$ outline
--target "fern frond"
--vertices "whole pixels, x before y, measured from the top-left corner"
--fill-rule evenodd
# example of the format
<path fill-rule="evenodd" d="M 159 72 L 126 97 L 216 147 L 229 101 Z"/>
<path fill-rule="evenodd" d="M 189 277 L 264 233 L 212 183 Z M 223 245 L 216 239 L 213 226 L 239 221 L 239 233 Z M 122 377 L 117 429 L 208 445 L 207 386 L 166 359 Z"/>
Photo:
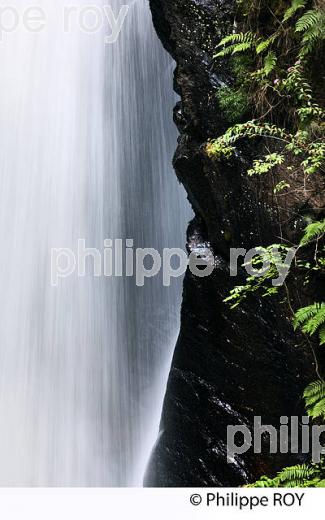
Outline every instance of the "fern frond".
<path fill-rule="evenodd" d="M 311 28 L 311 27 L 315 26 L 321 22 L 322 14 L 323 13 L 319 10 L 314 9 L 308 11 L 301 16 L 297 22 L 295 28 L 296 32 L 304 32 Z"/>
<path fill-rule="evenodd" d="M 258 488 L 262 487 L 275 488 L 284 488 L 301 487 L 305 488 L 316 487 L 325 487 L 325 473 L 324 458 L 322 458 L 320 463 L 300 464 L 282 469 L 276 476 L 275 478 L 270 478 L 267 476 L 262 476 L 259 480 L 252 484 L 244 486 L 248 488 Z"/>
<path fill-rule="evenodd" d="M 305 481 L 315 477 L 317 473 L 314 467 L 304 464 L 297 465 L 290 467 L 284 468 L 278 475 L 278 479 L 281 487 L 299 487 L 303 485 Z"/>
<path fill-rule="evenodd" d="M 298 309 L 296 313 L 295 312 L 294 325 L 295 330 L 300 326 L 310 319 L 314 317 L 317 313 L 319 308 L 319 304 L 317 303 L 312 304 L 312 305 Z"/>
<path fill-rule="evenodd" d="M 221 51 L 214 55 L 214 58 L 219 57 L 223 57 L 227 55 L 237 53 L 244 52 L 253 48 L 256 44 L 256 36 L 250 32 L 244 33 L 235 33 L 227 36 L 221 40 L 217 46 L 217 48 L 224 47 Z"/>
<path fill-rule="evenodd" d="M 310 336 L 314 335 L 318 331 L 319 333 L 320 343 L 322 346 L 325 342 L 325 329 L 324 331 L 325 323 L 325 303 L 315 303 L 309 306 L 299 309 L 295 314 L 293 325 L 295 330 L 299 327 L 301 327 L 302 331 Z"/>
<path fill-rule="evenodd" d="M 214 55 L 214 58 L 219 57 L 223 57 L 232 54 L 232 55 L 238 53 L 247 51 L 253 48 L 253 44 L 249 42 L 244 42 L 238 44 L 232 45 L 227 47 L 221 51 Z"/>
<path fill-rule="evenodd" d="M 314 240 L 319 237 L 325 233 L 325 219 L 321 221 L 317 221 L 310 224 L 306 227 L 304 231 L 304 235 L 301 240 L 300 242 L 300 246 L 304 246 L 306 245 L 313 240 Z"/>
<path fill-rule="evenodd" d="M 312 335 L 325 324 L 325 304 L 324 303 L 320 304 L 319 304 L 317 312 L 313 317 L 306 321 L 305 325 L 304 325 L 302 330 L 306 333 L 310 335 Z"/>
<path fill-rule="evenodd" d="M 251 484 L 244 486 L 247 488 L 268 488 L 279 487 L 279 481 L 277 477 L 273 478 L 273 479 L 266 476 L 262 476 L 259 480 L 252 484 Z"/>
<path fill-rule="evenodd" d="M 325 417 L 325 398 L 323 398 L 315 403 L 313 406 L 307 407 L 307 409 L 308 415 L 314 419 L 321 417 Z"/>
<path fill-rule="evenodd" d="M 321 303 L 315 303 L 309 306 L 299 309 L 295 314 L 293 323 L 295 331 L 299 327 L 301 327 L 302 331 L 307 334 L 311 336 L 315 334 L 318 330 L 319 335 L 320 345 L 325 345 L 325 303 Z"/>
<path fill-rule="evenodd" d="M 325 382 L 320 380 L 317 380 L 317 381 L 310 383 L 306 388 L 303 395 L 305 399 L 308 399 L 312 404 L 317 400 L 325 398 Z"/>
<path fill-rule="evenodd" d="M 230 45 L 217 53 L 213 56 L 214 58 L 223 57 L 232 54 L 235 49 L 239 44 L 232 44 L 234 45 Z"/>
<path fill-rule="evenodd" d="M 301 19 L 297 21 L 296 31 L 304 33 L 302 38 L 301 45 L 301 50 L 299 56 L 302 58 L 309 54 L 315 47 L 318 44 L 325 39 L 325 9 L 316 9 L 306 13 Z"/>
<path fill-rule="evenodd" d="M 232 54 L 243 52 L 244 52 L 252 48 L 253 46 L 253 42 L 244 42 L 235 46 L 235 47 L 232 52 Z"/>
<path fill-rule="evenodd" d="M 319 335 L 320 343 L 321 347 L 323 345 L 325 345 L 325 325 L 322 325 L 319 330 Z"/>
<path fill-rule="evenodd" d="M 310 28 L 304 35 L 303 39 L 302 40 L 302 53 L 305 54 L 309 53 L 319 41 L 325 39 L 325 29 L 324 25 L 320 24 Z"/>
<path fill-rule="evenodd" d="M 230 43 L 234 44 L 252 41 L 255 39 L 255 35 L 251 32 L 247 32 L 243 33 L 244 32 L 240 33 L 234 33 L 226 36 L 221 40 L 217 46 L 217 48 L 224 46 Z"/>
<path fill-rule="evenodd" d="M 291 18 L 297 11 L 305 6 L 307 2 L 307 0 L 292 0 L 292 3 L 290 8 L 286 10 L 285 14 L 284 15 L 283 22 L 284 22 Z"/>
<path fill-rule="evenodd" d="M 277 62 L 277 58 L 274 52 L 270 50 L 266 57 L 264 63 L 264 71 L 266 76 L 267 76 L 272 72 L 275 67 Z"/>
<path fill-rule="evenodd" d="M 275 33 L 267 39 L 266 40 L 262 40 L 257 46 L 256 44 L 256 53 L 259 54 L 263 52 L 268 49 L 271 44 L 273 43 L 277 36 L 277 34 Z"/>
<path fill-rule="evenodd" d="M 325 382 L 320 380 L 312 383 L 305 389 L 303 396 L 305 400 L 308 415 L 312 417 L 312 418 L 325 417 Z"/>

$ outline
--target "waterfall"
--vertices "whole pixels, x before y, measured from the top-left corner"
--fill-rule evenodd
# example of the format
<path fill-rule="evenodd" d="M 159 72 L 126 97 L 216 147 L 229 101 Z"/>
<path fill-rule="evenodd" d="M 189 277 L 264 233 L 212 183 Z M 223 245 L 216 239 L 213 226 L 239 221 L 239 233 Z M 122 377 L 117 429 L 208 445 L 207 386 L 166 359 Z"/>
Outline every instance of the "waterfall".
<path fill-rule="evenodd" d="M 94 277 L 89 268 L 84 278 L 73 275 L 60 281 L 57 287 L 50 286 L 51 248 L 70 248 L 75 251 L 78 238 L 84 238 L 88 247 L 102 249 L 105 239 L 133 239 L 136 247 L 183 247 L 189 211 L 185 196 L 172 171 L 171 160 L 177 137 L 171 115 L 175 99 L 172 89 L 173 64 L 155 35 L 147 1 L 93 1 L 93 6 L 111 5 L 116 14 L 123 3 L 130 7 L 116 43 L 104 44 L 108 26 L 89 35 L 76 27 L 67 33 L 62 32 L 62 12 L 69 0 L 34 0 L 33 5 L 41 6 L 46 14 L 46 30 L 32 33 L 21 28 L 4 36 L 0 48 L 0 236 L 2 249 L 0 272 L 1 301 L 0 346 L 0 486 L 119 486 L 140 485 L 145 463 L 155 438 L 170 358 L 178 329 L 182 279 L 173 280 L 170 288 L 163 287 L 161 278 L 147 280 L 144 288 L 136 287 L 134 278 Z M 29 0 L 15 0 L 20 12 L 30 5 Z M 90 5 L 84 0 L 78 0 L 73 5 Z"/>

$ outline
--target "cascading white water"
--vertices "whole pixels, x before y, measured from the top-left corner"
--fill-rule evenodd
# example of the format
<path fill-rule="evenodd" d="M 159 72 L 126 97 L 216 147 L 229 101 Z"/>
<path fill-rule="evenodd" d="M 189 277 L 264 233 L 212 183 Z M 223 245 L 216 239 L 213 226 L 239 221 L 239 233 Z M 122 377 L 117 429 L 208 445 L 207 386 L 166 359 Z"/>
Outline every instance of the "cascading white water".
<path fill-rule="evenodd" d="M 130 6 L 117 43 L 104 45 L 107 27 L 90 35 L 76 27 L 65 35 L 62 30 L 62 10 L 69 0 L 35 0 L 32 4 L 41 6 L 46 14 L 46 29 L 34 35 L 22 28 L 6 36 L 0 47 L 0 238 L 1 250 L 0 273 L 1 300 L 0 345 L 0 486 L 97 486 L 140 485 L 145 462 L 153 442 L 167 375 L 168 363 L 178 327 L 182 280 L 174 280 L 170 288 L 163 288 L 161 279 L 148 280 L 144 288 L 136 288 L 134 279 L 96 278 L 89 272 L 83 279 L 74 274 L 52 287 L 50 277 L 51 247 L 66 247 L 75 251 L 78 238 L 85 238 L 87 246 L 102 250 L 104 238 L 133 238 L 136 247 L 182 247 L 189 212 L 184 193 L 178 185 L 170 165 L 177 137 L 170 115 L 175 100 L 172 90 L 172 63 L 155 35 L 147 0 L 132 2 L 93 0 L 95 6 L 112 5 L 116 14 L 123 3 Z M 15 5 L 21 10 L 30 5 L 29 0 L 16 0 Z M 87 1 L 77 0 L 73 5 L 90 5 Z"/>

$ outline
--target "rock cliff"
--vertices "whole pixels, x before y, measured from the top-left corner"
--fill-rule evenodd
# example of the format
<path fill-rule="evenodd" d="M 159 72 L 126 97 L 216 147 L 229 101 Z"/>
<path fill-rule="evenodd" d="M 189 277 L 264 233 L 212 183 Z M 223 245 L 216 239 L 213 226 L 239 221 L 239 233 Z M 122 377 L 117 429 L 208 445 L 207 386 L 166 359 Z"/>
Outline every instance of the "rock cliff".
<path fill-rule="evenodd" d="M 188 248 L 211 249 L 217 260 L 214 275 L 200 279 L 188 272 L 185 278 L 180 332 L 170 373 L 161 422 L 160 433 L 150 461 L 145 481 L 146 486 L 238 486 L 255 480 L 265 473 L 270 475 L 282 467 L 300 460 L 300 455 L 268 454 L 268 435 L 263 436 L 262 454 L 254 454 L 252 450 L 227 462 L 226 451 L 227 424 L 246 425 L 252 430 L 254 416 L 262 416 L 262 423 L 279 427 L 281 416 L 301 415 L 303 407 L 300 397 L 307 382 L 313 379 L 313 361 L 306 351 L 298 346 L 286 311 L 271 299 L 251 299 L 237 310 L 232 310 L 222 302 L 237 281 L 229 277 L 229 251 L 231 247 L 250 249 L 255 246 L 272 244 L 275 238 L 274 217 L 266 187 L 247 180 L 245 166 L 250 150 L 241 149 L 233 162 L 217 163 L 208 158 L 203 147 L 209 137 L 217 137 L 226 126 L 217 103 L 216 90 L 231 78 L 225 66 L 217 67 L 212 58 L 217 42 L 233 25 L 235 5 L 233 0 L 150 0 L 155 28 L 163 44 L 176 62 L 175 89 L 181 100 L 175 108 L 174 118 L 180 133 L 174 164 L 176 175 L 186 190 L 196 216 L 188 229 Z"/>

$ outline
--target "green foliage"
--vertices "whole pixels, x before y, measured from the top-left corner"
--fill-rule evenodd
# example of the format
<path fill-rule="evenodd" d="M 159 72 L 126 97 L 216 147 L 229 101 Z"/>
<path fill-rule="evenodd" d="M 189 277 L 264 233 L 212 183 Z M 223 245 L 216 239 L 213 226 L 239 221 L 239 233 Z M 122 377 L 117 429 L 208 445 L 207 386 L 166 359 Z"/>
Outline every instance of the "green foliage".
<path fill-rule="evenodd" d="M 239 6 L 248 23 L 237 24 L 239 32 L 226 36 L 219 44 L 215 58 L 234 56 L 248 59 L 245 71 L 239 69 L 236 78 L 236 92 L 247 90 L 251 114 L 250 120 L 242 123 L 240 111 L 233 111 L 233 125 L 222 135 L 208 142 L 206 149 L 209 156 L 217 159 L 228 158 L 235 154 L 240 140 L 257 140 L 259 155 L 253 159 L 253 165 L 247 171 L 248 176 L 259 176 L 274 173 L 281 176 L 274 188 L 276 199 L 280 192 L 292 185 L 291 191 L 295 190 L 299 179 L 304 190 L 307 176 L 325 174 L 325 124 L 324 101 L 319 84 L 315 79 L 315 55 L 324 48 L 325 34 L 325 4 L 316 0 L 291 0 L 290 5 L 286 2 L 278 2 L 277 10 L 272 3 L 273 20 L 265 23 L 266 3 L 240 0 Z M 318 372 L 317 359 L 311 339 L 318 336 L 320 346 L 325 345 L 325 303 L 321 302 L 312 304 L 293 312 L 287 285 L 285 298 L 293 318 L 294 329 L 302 331 L 316 361 L 316 371 L 319 379 L 307 387 L 304 393 L 307 413 L 314 419 L 325 418 L 325 383 Z M 249 276 L 243 285 L 235 287 L 225 301 L 235 308 L 254 292 L 264 297 L 276 294 L 281 290 L 270 282 L 279 275 L 279 263 L 284 261 L 287 249 L 283 244 L 280 257 L 273 254 L 274 245 L 266 249 L 259 247 L 259 254 L 253 258 L 250 266 L 259 269 L 266 260 L 270 265 L 261 276 Z M 303 260 L 295 259 L 295 269 L 306 271 L 305 284 L 309 283 L 311 273 L 324 271 L 325 265 L 323 239 L 325 235 L 325 219 L 310 223 L 305 229 L 298 248 L 303 254 Z M 282 469 L 275 478 L 263 477 L 251 487 L 325 487 L 325 460 L 319 464 L 304 464 Z M 262 10 L 264 14 L 259 20 L 259 14 Z"/>
<path fill-rule="evenodd" d="M 325 142 L 311 142 L 306 148 L 306 156 L 305 160 L 301 164 L 303 170 L 307 175 L 312 174 L 319 172 L 324 173 L 325 151 Z"/>
<path fill-rule="evenodd" d="M 305 401 L 308 415 L 314 419 L 321 418 L 325 419 L 325 382 L 321 380 L 312 383 L 305 389 L 304 396 Z"/>
<path fill-rule="evenodd" d="M 317 332 L 319 333 L 320 341 L 321 345 L 325 343 L 325 303 L 314 303 L 314 304 L 301 308 L 295 313 L 294 322 L 294 327 L 296 331 L 299 327 L 305 333 L 312 336 Z"/>
<path fill-rule="evenodd" d="M 208 156 L 213 157 L 219 158 L 223 157 L 224 158 L 230 158 L 233 154 L 235 152 L 235 148 L 232 146 L 227 146 L 223 143 L 217 140 L 213 141 L 211 141 L 207 143 L 206 150 Z"/>
<path fill-rule="evenodd" d="M 296 31 L 299 32 L 305 32 L 316 25 L 317 24 L 321 21 L 322 13 L 321 11 L 314 10 L 310 10 L 305 13 L 302 16 L 297 22 L 296 25 Z"/>
<path fill-rule="evenodd" d="M 248 169 L 248 175 L 261 175 L 283 166 L 287 173 L 285 179 L 278 181 L 273 191 L 276 195 L 286 187 L 290 186 L 287 177 L 290 170 L 292 171 L 292 156 L 299 158 L 299 165 L 295 164 L 294 172 L 300 171 L 302 175 L 310 175 L 324 172 L 325 145 L 324 140 L 325 117 L 324 111 L 314 99 L 313 89 L 306 76 L 308 65 L 306 58 L 311 48 L 323 40 L 324 30 L 324 9 L 314 8 L 304 13 L 296 22 L 295 33 L 300 37 L 300 50 L 294 64 L 281 71 L 278 55 L 282 33 L 281 26 L 265 38 L 251 30 L 247 32 L 240 32 L 229 35 L 220 42 L 218 47 L 222 48 L 215 57 L 237 54 L 255 56 L 256 70 L 247 69 L 246 74 L 241 72 L 242 82 L 235 92 L 227 89 L 220 91 L 219 101 L 230 123 L 239 122 L 247 108 L 247 100 L 243 105 L 245 109 L 241 110 L 241 102 L 239 93 L 247 92 L 250 77 L 253 86 L 256 82 L 256 92 L 263 96 L 267 92 L 271 92 L 273 96 L 272 104 L 281 104 L 283 99 L 289 99 L 291 106 L 290 111 L 292 119 L 296 122 L 296 128 L 289 130 L 273 123 L 252 120 L 233 126 L 222 136 L 208 143 L 207 152 L 210 157 L 221 158 L 230 158 L 236 151 L 236 143 L 241 139 L 267 138 L 273 142 L 273 153 L 267 153 L 263 159 L 255 159 L 252 167 Z M 289 9 L 284 12 L 283 23 L 285 23 L 306 7 L 307 2 L 303 0 L 293 0 Z M 276 74 L 276 80 L 269 80 Z"/>
<path fill-rule="evenodd" d="M 216 58 L 242 53 L 246 53 L 248 51 L 253 51 L 259 55 L 266 51 L 276 39 L 276 35 L 272 35 L 271 37 L 265 40 L 259 38 L 251 32 L 245 33 L 235 33 L 227 36 L 221 40 L 217 47 L 223 47 L 223 49 L 213 56 Z M 255 76 L 266 77 L 274 70 L 277 62 L 277 55 L 270 49 L 264 59 L 264 63 L 262 68 L 255 72 Z"/>
<path fill-rule="evenodd" d="M 230 295 L 223 302 L 229 303 L 232 309 L 237 307 L 249 296 L 254 293 L 259 292 L 262 297 L 268 297 L 278 293 L 281 286 L 274 285 L 274 280 L 277 280 L 280 274 L 280 268 L 284 266 L 288 251 L 288 247 L 282 244 L 273 244 L 266 248 L 256 248 L 256 254 L 250 262 L 243 264 L 243 267 L 249 267 L 253 274 L 246 279 L 245 285 L 235 287 L 230 291 Z"/>
<path fill-rule="evenodd" d="M 229 156 L 230 152 L 235 153 L 236 149 L 233 145 L 241 139 L 246 138 L 252 139 L 259 137 L 267 137 L 271 139 L 279 140 L 285 143 L 289 143 L 290 136 L 281 128 L 271 124 L 265 123 L 261 123 L 253 120 L 245 123 L 235 125 L 227 130 L 225 134 L 214 140 L 209 141 L 207 147 L 207 151 L 210 156 L 214 156 L 216 158 L 220 158 L 225 155 Z"/>
<path fill-rule="evenodd" d="M 262 73 L 266 75 L 264 76 L 269 76 L 272 71 L 273 71 L 275 67 L 277 62 L 277 58 L 276 54 L 272 51 L 269 51 L 264 61 L 264 66 L 262 70 Z"/>
<path fill-rule="evenodd" d="M 300 246 L 304 246 L 317 239 L 320 239 L 325 233 L 325 219 L 321 221 L 316 221 L 311 223 L 305 228 L 303 237 L 302 238 L 300 242 Z"/>
<path fill-rule="evenodd" d="M 256 46 L 256 53 L 259 54 L 260 54 L 267 50 L 273 43 L 276 40 L 277 36 L 275 33 L 268 38 L 264 40 L 261 40 Z"/>
<path fill-rule="evenodd" d="M 304 485 L 305 481 L 315 477 L 318 471 L 311 466 L 305 464 L 301 464 L 290 467 L 284 468 L 278 475 L 276 479 L 278 483 L 279 487 L 299 487 Z"/>
<path fill-rule="evenodd" d="M 285 22 L 295 15 L 298 10 L 304 8 L 307 2 L 307 0 L 292 0 L 292 3 L 290 8 L 286 10 L 283 18 L 283 22 Z"/>
<path fill-rule="evenodd" d="M 258 55 L 268 50 L 277 41 L 281 34 L 280 29 L 265 39 L 252 31 L 235 33 L 228 35 L 221 40 L 216 48 L 223 48 L 215 54 L 215 58 L 223 57 L 238 53 L 253 52 Z M 301 35 L 300 50 L 299 56 L 302 58 L 307 55 L 321 42 L 325 39 L 325 9 L 323 7 L 307 10 L 297 21 L 295 27 L 295 32 Z M 286 10 L 283 17 L 282 23 L 287 23 L 300 10 L 306 8 L 307 0 L 292 0 L 291 7 Z M 274 69 L 277 61 L 276 54 L 270 50 L 268 56 L 265 60 L 264 69 L 266 76 Z"/>
<path fill-rule="evenodd" d="M 313 97 L 312 93 L 312 89 L 310 84 L 307 80 L 304 74 L 304 68 L 302 63 L 299 59 L 293 66 L 289 67 L 287 76 L 283 80 L 281 86 L 281 90 L 287 93 L 292 96 L 292 100 L 296 105 L 298 101 L 299 106 L 310 106 Z"/>
<path fill-rule="evenodd" d="M 325 12 L 324 7 L 321 9 L 316 9 L 310 10 L 303 14 L 301 18 L 297 21 L 296 26 L 296 32 L 303 34 L 301 45 L 301 49 L 300 54 L 302 57 L 311 52 L 315 47 L 320 42 L 325 39 Z"/>
<path fill-rule="evenodd" d="M 298 487 L 302 488 L 317 487 L 325 487 L 325 468 L 323 463 L 318 464 L 301 464 L 285 468 L 278 473 L 276 477 L 272 479 L 268 477 L 264 476 L 256 482 L 246 487 L 255 488 L 261 488 L 265 487 L 276 488 L 293 488 Z"/>
<path fill-rule="evenodd" d="M 253 161 L 254 163 L 253 168 L 247 171 L 249 176 L 266 174 L 278 165 L 282 165 L 285 159 L 284 155 L 276 153 L 266 155 L 263 159 Z"/>
<path fill-rule="evenodd" d="M 236 149 L 233 145 L 241 139 L 247 138 L 251 139 L 260 137 L 264 137 L 279 142 L 283 143 L 281 153 L 267 154 L 263 160 L 256 160 L 253 168 L 248 170 L 249 175 L 264 173 L 268 172 L 275 166 L 283 164 L 290 154 L 303 157 L 300 163 L 301 170 L 308 175 L 323 172 L 325 161 L 325 142 L 311 141 L 307 132 L 301 130 L 292 135 L 284 129 L 275 125 L 267 123 L 261 123 L 253 120 L 245 123 L 235 125 L 227 130 L 226 133 L 215 140 L 210 141 L 207 146 L 208 155 L 217 158 L 228 157 L 235 153 Z"/>
<path fill-rule="evenodd" d="M 217 95 L 220 107 L 230 124 L 242 119 L 247 111 L 248 102 L 247 99 L 247 94 L 241 89 L 235 90 L 227 86 L 223 86 L 218 90 Z"/>
<path fill-rule="evenodd" d="M 255 44 L 255 35 L 249 31 L 245 33 L 235 33 L 227 36 L 221 40 L 217 47 L 218 48 L 222 47 L 224 49 L 215 54 L 214 58 L 227 56 L 227 55 L 245 52 L 254 48 Z"/>
<path fill-rule="evenodd" d="M 287 182 L 283 181 L 280 181 L 274 188 L 274 194 L 276 194 L 282 191 L 287 188 L 290 188 L 290 186 Z"/>

